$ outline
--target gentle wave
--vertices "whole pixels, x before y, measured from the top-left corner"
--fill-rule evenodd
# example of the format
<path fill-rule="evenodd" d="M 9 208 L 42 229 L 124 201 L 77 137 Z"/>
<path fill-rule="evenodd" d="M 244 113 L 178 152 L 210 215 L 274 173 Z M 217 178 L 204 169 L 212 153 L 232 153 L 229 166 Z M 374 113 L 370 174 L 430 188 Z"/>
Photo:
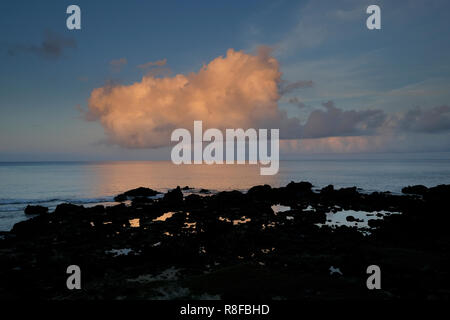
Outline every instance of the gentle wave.
<path fill-rule="evenodd" d="M 0 199 L 0 206 L 2 205 L 6 205 L 25 204 L 31 204 L 31 203 L 35 204 L 52 202 L 59 201 L 65 201 L 60 199 L 54 198 L 56 199 Z"/>
<path fill-rule="evenodd" d="M 16 205 L 22 207 L 29 205 L 41 205 L 45 204 L 66 203 L 81 205 L 85 204 L 100 203 L 114 202 L 114 196 L 102 196 L 104 197 L 90 198 L 80 198 L 76 197 L 62 198 L 36 199 L 0 199 L 0 212 L 2 211 L 2 207 L 8 206 L 12 206 Z M 200 189 L 195 188 L 187 190 L 183 190 L 184 195 L 191 194 L 200 194 Z M 148 197 L 151 199 L 156 199 L 164 197 L 164 191 L 163 189 L 162 193 L 152 197 Z M 217 193 L 217 190 L 209 190 L 210 194 L 214 194 Z M 167 189 L 166 191 L 171 189 Z"/>
<path fill-rule="evenodd" d="M 28 205 L 40 205 L 49 207 L 53 208 L 62 203 L 69 203 L 77 205 L 114 202 L 114 197 L 110 196 L 111 197 L 87 198 L 66 198 L 62 199 L 58 198 L 44 199 L 0 199 L 0 212 L 4 212 L 21 211 Z"/>

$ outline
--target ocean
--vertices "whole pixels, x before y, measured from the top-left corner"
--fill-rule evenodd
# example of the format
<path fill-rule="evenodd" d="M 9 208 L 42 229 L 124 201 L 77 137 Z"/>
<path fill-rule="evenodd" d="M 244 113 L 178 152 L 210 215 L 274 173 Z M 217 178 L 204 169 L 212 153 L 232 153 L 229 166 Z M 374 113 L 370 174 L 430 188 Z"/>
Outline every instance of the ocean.
<path fill-rule="evenodd" d="M 113 196 L 136 187 L 144 186 L 164 192 L 177 186 L 189 186 L 198 189 L 205 188 L 214 192 L 235 189 L 244 191 L 254 185 L 268 184 L 274 187 L 284 186 L 291 181 L 310 181 L 317 189 L 332 184 L 338 187 L 357 186 L 366 192 L 379 191 L 390 191 L 398 194 L 404 186 L 419 184 L 430 186 L 441 184 L 450 184 L 450 153 L 417 154 L 332 155 L 310 156 L 298 160 L 280 161 L 280 169 L 278 174 L 273 176 L 260 176 L 259 165 L 174 165 L 170 161 L 72 162 L 0 162 L 0 231 L 9 231 L 15 223 L 27 219 L 23 211 L 28 204 L 46 206 L 53 210 L 60 203 L 67 202 L 89 206 L 99 204 L 110 205 L 114 204 Z"/>

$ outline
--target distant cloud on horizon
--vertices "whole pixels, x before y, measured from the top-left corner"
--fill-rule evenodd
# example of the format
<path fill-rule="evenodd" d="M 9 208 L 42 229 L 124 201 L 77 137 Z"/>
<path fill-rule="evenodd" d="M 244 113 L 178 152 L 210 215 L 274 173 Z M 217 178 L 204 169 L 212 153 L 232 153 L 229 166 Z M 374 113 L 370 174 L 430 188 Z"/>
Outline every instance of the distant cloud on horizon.
<path fill-rule="evenodd" d="M 450 106 L 444 105 L 428 109 L 417 107 L 410 110 L 405 113 L 399 122 L 400 128 L 405 131 L 409 131 L 427 133 L 438 133 L 443 132 L 450 131 Z"/>
<path fill-rule="evenodd" d="M 306 122 L 302 127 L 302 131 L 300 135 L 303 139 L 342 136 L 350 136 L 371 135 L 375 133 L 377 129 L 382 126 L 386 118 L 386 114 L 380 110 L 363 110 L 359 111 L 351 110 L 343 110 L 336 107 L 335 106 L 333 101 L 328 101 L 322 105 L 326 109 L 325 111 L 318 109 L 312 111 L 309 116 Z"/>

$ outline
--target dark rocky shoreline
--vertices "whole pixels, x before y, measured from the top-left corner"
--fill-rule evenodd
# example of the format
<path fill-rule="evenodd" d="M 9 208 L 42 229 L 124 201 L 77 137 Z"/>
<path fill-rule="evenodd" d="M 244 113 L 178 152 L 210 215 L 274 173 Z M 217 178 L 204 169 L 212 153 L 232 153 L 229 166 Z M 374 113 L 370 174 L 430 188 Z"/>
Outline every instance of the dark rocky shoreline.
<path fill-rule="evenodd" d="M 450 251 L 449 214 L 450 184 L 433 187 L 414 186 L 403 188 L 404 195 L 394 195 L 388 192 L 361 193 L 356 187 L 337 189 L 329 185 L 316 193 L 309 182 L 290 183 L 285 187 L 256 186 L 244 193 L 234 190 L 211 195 L 205 189 L 202 196 L 194 194 L 184 196 L 180 187 L 154 198 L 159 192 L 146 188 L 131 190 L 116 197 L 117 201 L 132 201 L 129 205 L 122 204 L 110 207 L 97 206 L 89 208 L 63 203 L 51 213 L 44 207 L 28 207 L 25 212 L 33 218 L 16 224 L 11 231 L 0 235 L 0 299 L 206 299 L 210 298 L 233 299 L 298 299 L 321 300 L 352 299 L 395 299 L 448 300 L 450 296 Z M 369 221 L 370 234 L 364 234 L 355 227 L 344 226 L 332 227 L 324 225 L 328 213 L 342 210 L 370 211 L 376 215 L 378 211 L 402 212 Z M 79 265 L 82 273 L 82 290 L 66 289 L 66 268 L 70 265 Z M 381 269 L 381 290 L 368 290 L 366 286 L 366 267 L 377 264 Z M 271 209 L 274 204 L 289 206 L 290 210 L 276 213 Z M 339 268 L 342 274 L 330 273 L 330 267 Z"/>

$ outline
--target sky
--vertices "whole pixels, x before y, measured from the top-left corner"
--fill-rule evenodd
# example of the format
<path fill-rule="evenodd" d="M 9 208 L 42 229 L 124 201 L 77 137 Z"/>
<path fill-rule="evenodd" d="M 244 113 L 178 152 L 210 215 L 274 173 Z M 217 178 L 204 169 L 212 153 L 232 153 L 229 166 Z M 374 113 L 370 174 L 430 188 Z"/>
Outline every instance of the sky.
<path fill-rule="evenodd" d="M 214 1 L 27 1 L 16 0 L 0 2 L 0 161 L 107 160 L 166 160 L 170 158 L 170 132 L 176 128 L 192 129 L 194 120 L 203 120 L 206 127 L 223 128 L 280 128 L 281 159 L 313 154 L 347 153 L 418 152 L 428 153 L 450 151 L 450 2 L 407 0 L 399 1 L 276 1 L 272 0 Z M 368 30 L 366 7 L 375 3 L 381 7 L 381 30 Z M 66 7 L 76 3 L 81 9 L 81 30 L 68 30 Z"/>

